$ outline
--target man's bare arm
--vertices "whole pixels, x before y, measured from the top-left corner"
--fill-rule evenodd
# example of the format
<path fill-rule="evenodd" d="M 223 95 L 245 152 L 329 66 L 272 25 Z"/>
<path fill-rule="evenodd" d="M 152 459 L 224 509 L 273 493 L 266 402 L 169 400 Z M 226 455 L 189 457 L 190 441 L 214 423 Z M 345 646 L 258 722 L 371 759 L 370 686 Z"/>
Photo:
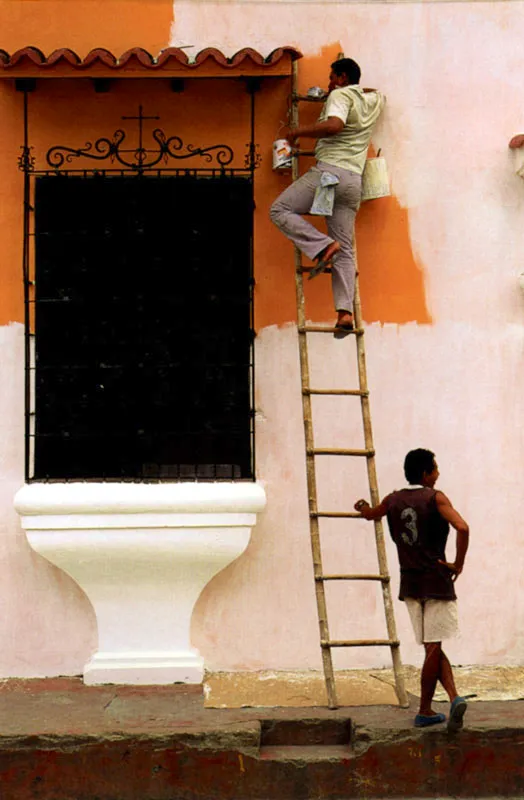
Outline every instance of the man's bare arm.
<path fill-rule="evenodd" d="M 363 499 L 357 501 L 354 506 L 355 510 L 361 513 L 362 517 L 368 520 L 380 520 L 386 513 L 386 497 L 377 506 L 371 507 L 367 501 Z"/>
<path fill-rule="evenodd" d="M 435 496 L 437 509 L 442 517 L 451 524 L 457 533 L 456 548 L 456 556 L 454 562 L 447 562 L 441 561 L 440 563 L 445 564 L 454 574 L 454 579 L 456 579 L 463 569 L 465 558 L 469 543 L 469 526 L 459 513 L 455 510 L 450 501 L 442 492 L 438 491 Z"/>
<path fill-rule="evenodd" d="M 335 135 L 343 130 L 344 126 L 344 122 L 338 117 L 332 116 L 324 121 L 304 126 L 299 126 L 295 128 L 290 128 L 285 136 L 292 145 L 297 138 L 301 137 L 317 139 Z"/>

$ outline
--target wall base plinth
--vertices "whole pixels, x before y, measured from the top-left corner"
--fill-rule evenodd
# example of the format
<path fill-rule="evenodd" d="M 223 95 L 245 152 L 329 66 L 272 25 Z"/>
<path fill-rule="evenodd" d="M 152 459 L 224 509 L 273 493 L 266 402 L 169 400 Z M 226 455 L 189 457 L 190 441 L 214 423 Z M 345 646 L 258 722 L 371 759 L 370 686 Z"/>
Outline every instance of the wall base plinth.
<path fill-rule="evenodd" d="M 196 651 L 184 653 L 180 652 L 157 652 L 145 653 L 141 652 L 119 653 L 109 653 L 98 651 L 84 667 L 84 682 L 88 685 L 97 685 L 110 683 L 121 684 L 146 685 L 161 685 L 175 683 L 199 684 L 203 681 L 204 669 L 204 661 Z"/>

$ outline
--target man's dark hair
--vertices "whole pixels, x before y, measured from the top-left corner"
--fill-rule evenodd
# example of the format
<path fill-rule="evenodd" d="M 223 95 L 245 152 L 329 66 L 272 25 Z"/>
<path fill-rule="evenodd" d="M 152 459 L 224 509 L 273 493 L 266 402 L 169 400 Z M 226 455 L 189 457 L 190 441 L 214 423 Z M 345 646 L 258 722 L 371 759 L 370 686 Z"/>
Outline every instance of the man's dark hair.
<path fill-rule="evenodd" d="M 420 484 L 424 473 L 431 473 L 434 468 L 434 453 L 426 449 L 419 448 L 411 451 L 406 455 L 404 463 L 404 471 L 407 481 L 411 484 Z"/>
<path fill-rule="evenodd" d="M 346 75 L 350 84 L 358 84 L 361 76 L 361 70 L 358 64 L 352 58 L 342 58 L 332 63 L 331 68 L 337 76 Z"/>

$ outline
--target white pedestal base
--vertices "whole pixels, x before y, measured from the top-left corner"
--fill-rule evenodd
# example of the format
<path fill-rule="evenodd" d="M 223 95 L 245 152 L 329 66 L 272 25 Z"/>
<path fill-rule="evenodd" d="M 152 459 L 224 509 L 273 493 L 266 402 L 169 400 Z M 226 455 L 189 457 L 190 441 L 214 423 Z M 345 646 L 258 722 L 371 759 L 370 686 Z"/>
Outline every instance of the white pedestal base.
<path fill-rule="evenodd" d="M 15 505 L 32 547 L 71 576 L 82 588 L 92 603 L 97 617 L 99 641 L 98 650 L 84 667 L 85 683 L 165 684 L 174 682 L 201 683 L 205 663 L 190 641 L 190 624 L 194 605 L 206 584 L 246 549 L 257 512 L 265 507 L 265 493 L 261 486 L 253 483 L 225 484 L 74 484 L 31 484 L 22 488 L 15 497 Z"/>
<path fill-rule="evenodd" d="M 169 651 L 145 653 L 141 652 L 117 653 L 97 652 L 84 667 L 84 682 L 89 685 L 112 683 L 119 684 L 159 684 L 182 683 L 199 684 L 203 681 L 204 667 L 204 659 L 198 655 L 196 649 L 186 653 Z"/>

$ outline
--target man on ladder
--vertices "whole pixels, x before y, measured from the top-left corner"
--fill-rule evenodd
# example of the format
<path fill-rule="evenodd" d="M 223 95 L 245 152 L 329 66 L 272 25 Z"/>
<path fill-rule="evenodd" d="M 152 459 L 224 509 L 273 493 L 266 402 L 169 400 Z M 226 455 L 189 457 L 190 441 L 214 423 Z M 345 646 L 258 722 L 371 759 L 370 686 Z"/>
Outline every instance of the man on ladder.
<path fill-rule="evenodd" d="M 270 215 L 273 222 L 309 258 L 318 262 L 309 277 L 323 271 L 332 263 L 332 284 L 335 308 L 338 314 L 335 330 L 336 338 L 344 337 L 353 327 L 353 304 L 355 285 L 355 260 L 353 244 L 354 221 L 361 199 L 361 178 L 373 129 L 385 103 L 385 96 L 373 89 L 362 89 L 359 85 L 361 71 L 357 63 L 349 58 L 342 58 L 332 63 L 329 84 L 329 94 L 316 124 L 289 128 L 287 138 L 293 145 L 299 137 L 318 139 L 315 149 L 317 164 L 285 190 L 272 205 Z M 310 212 L 315 196 L 318 202 L 321 189 L 332 204 L 332 211 L 325 211 L 329 235 L 324 234 L 300 216 Z"/>

